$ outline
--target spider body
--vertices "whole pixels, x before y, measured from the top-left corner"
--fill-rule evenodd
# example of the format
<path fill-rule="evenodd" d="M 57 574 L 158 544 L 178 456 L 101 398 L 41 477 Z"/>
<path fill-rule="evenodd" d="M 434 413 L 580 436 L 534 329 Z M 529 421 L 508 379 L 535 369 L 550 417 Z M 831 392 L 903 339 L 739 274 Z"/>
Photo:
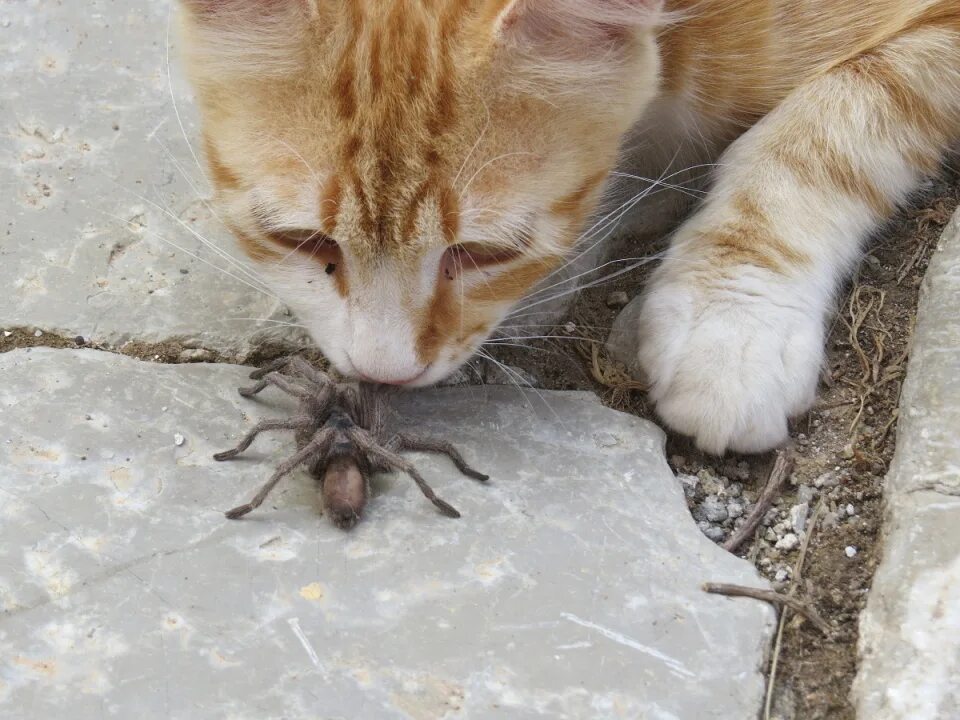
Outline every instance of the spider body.
<path fill-rule="evenodd" d="M 369 479 L 374 472 L 397 470 L 409 475 L 428 499 L 448 517 L 460 517 L 459 512 L 437 496 L 412 464 L 399 454 L 404 451 L 425 451 L 446 454 L 464 475 L 483 482 L 489 477 L 469 467 L 454 446 L 442 440 L 386 430 L 384 393 L 381 387 L 362 383 L 357 387 L 336 381 L 297 355 L 277 361 L 250 374 L 257 384 L 239 391 L 243 397 L 252 397 L 271 385 L 300 400 L 297 415 L 287 420 L 266 420 L 259 423 L 232 449 L 213 456 L 218 461 L 230 460 L 246 450 L 260 433 L 269 430 L 294 430 L 298 451 L 279 466 L 250 502 L 226 512 L 227 518 L 238 519 L 261 505 L 280 480 L 301 465 L 306 465 L 310 473 L 320 481 L 324 507 L 337 527 L 351 528 L 361 517 L 369 495 Z"/>

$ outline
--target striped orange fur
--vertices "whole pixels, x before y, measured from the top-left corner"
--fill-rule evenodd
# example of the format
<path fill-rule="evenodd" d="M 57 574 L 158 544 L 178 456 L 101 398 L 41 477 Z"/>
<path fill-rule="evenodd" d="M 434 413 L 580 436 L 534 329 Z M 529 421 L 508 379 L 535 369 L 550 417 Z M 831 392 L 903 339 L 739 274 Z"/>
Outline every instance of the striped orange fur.
<path fill-rule="evenodd" d="M 904 200 L 960 133 L 960 0 L 269 0 L 183 0 L 186 55 L 201 107 L 211 179 L 241 246 L 308 325 L 330 359 L 345 373 L 416 386 L 435 381 L 469 358 L 511 308 L 565 261 L 598 209 L 609 172 L 619 165 L 655 178 L 679 156 L 694 162 L 722 156 L 712 195 L 677 235 L 668 257 L 653 279 L 638 332 L 644 345 L 638 357 L 664 420 L 713 451 L 766 449 L 784 437 L 787 417 L 802 410 L 813 397 L 823 320 L 834 289 L 866 236 Z M 324 253 L 293 252 L 282 243 L 293 230 L 322 232 Z M 778 360 L 802 336 L 803 369 Z M 627 138 L 643 138 L 647 152 L 624 153 Z M 699 365 L 693 354 L 705 351 L 715 367 Z M 677 312 L 690 316 L 687 325 L 669 322 Z M 713 348 L 726 336 L 730 357 Z M 756 379 L 755 388 L 743 387 L 745 373 Z"/>

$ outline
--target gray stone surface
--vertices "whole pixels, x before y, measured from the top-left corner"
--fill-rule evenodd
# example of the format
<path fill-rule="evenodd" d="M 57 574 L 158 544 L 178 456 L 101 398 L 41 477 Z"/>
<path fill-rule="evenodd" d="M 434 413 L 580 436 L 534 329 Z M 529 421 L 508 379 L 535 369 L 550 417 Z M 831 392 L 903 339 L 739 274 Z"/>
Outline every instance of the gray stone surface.
<path fill-rule="evenodd" d="M 263 437 L 245 460 L 216 464 L 209 459 L 258 419 L 288 412 L 292 405 L 274 395 L 255 403 L 236 396 L 247 369 L 226 365 L 160 366 L 96 351 L 33 349 L 0 355 L 0 716 L 23 718 L 440 718 L 567 718 L 732 719 L 754 718 L 761 704 L 763 663 L 774 614 L 764 603 L 705 595 L 699 588 L 705 580 L 760 584 L 754 568 L 717 547 L 698 532 L 662 454 L 663 434 L 648 422 L 604 408 L 588 393 L 521 393 L 509 388 L 457 388 L 403 396 L 404 413 L 414 424 L 460 443 L 468 459 L 494 476 L 489 487 L 461 478 L 443 459 L 415 457 L 436 490 L 464 513 L 458 522 L 440 516 L 405 477 L 378 479 L 366 521 L 346 535 L 318 516 L 311 480 L 295 475 L 261 510 L 243 522 L 226 521 L 220 511 L 246 500 L 293 441 L 283 436 Z"/>
<path fill-rule="evenodd" d="M 25 326 L 117 344 L 132 339 L 149 342 L 174 339 L 240 356 L 263 336 L 288 340 L 292 330 L 271 320 L 289 321 L 273 298 L 257 290 L 227 232 L 202 200 L 210 191 L 192 151 L 199 153 L 197 124 L 187 88 L 177 71 L 175 49 L 170 76 L 167 64 L 167 27 L 170 2 L 47 2 L 33 1 L 0 4 L 0 48 L 4 80 L 0 87 L 0 281 L 0 327 Z M 209 239 L 233 260 L 203 245 L 197 236 Z M 186 134 L 181 129 L 171 98 L 175 96 Z"/>
<path fill-rule="evenodd" d="M 861 666 L 853 691 L 859 717 L 871 720 L 943 720 L 960 718 L 960 211 L 945 232 L 925 278 L 908 372 L 902 395 L 897 450 L 885 486 L 886 511 L 883 555 L 861 623 L 860 644 Z"/>

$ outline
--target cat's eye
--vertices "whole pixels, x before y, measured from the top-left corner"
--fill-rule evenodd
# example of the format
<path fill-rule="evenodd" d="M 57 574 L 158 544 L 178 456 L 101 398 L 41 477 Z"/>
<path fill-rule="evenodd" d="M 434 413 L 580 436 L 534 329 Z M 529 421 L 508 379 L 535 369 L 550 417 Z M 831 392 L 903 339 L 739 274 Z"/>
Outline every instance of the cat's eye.
<path fill-rule="evenodd" d="M 516 259 L 522 254 L 522 250 L 518 248 L 508 248 L 469 242 L 454 245 L 447 248 L 444 254 L 441 264 L 441 271 L 444 277 L 450 280 L 455 279 L 460 273 L 478 270 L 502 264 Z"/>
<path fill-rule="evenodd" d="M 326 275 L 331 275 L 335 273 L 342 261 L 342 253 L 338 244 L 331 238 L 318 230 L 306 229 L 293 229 L 289 230 L 276 230 L 270 231 L 266 234 L 273 242 L 288 248 L 292 251 L 305 255 L 324 267 Z"/>

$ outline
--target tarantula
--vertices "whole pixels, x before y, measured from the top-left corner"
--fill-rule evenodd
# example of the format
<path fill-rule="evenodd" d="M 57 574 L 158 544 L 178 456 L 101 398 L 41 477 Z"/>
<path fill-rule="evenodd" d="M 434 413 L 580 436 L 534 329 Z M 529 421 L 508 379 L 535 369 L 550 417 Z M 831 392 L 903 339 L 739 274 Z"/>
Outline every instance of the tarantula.
<path fill-rule="evenodd" d="M 298 414 L 288 420 L 262 420 L 233 449 L 213 455 L 216 461 L 230 460 L 246 450 L 261 432 L 272 430 L 295 430 L 298 451 L 279 466 L 250 502 L 228 511 L 225 516 L 236 520 L 260 506 L 281 479 L 300 465 L 306 465 L 312 475 L 320 480 L 323 503 L 335 524 L 344 529 L 352 528 L 360 518 L 368 498 L 369 479 L 375 471 L 398 470 L 410 476 L 428 499 L 446 516 L 456 518 L 461 516 L 453 506 L 438 497 L 412 464 L 398 454 L 404 451 L 424 451 L 446 454 L 464 475 L 479 481 L 487 481 L 489 477 L 471 468 L 453 445 L 442 440 L 403 433 L 387 433 L 383 388 L 361 382 L 358 387 L 334 381 L 328 374 L 314 367 L 300 356 L 284 358 L 251 373 L 250 378 L 259 381 L 256 385 L 238 390 L 243 397 L 252 397 L 271 385 L 300 400 Z"/>

